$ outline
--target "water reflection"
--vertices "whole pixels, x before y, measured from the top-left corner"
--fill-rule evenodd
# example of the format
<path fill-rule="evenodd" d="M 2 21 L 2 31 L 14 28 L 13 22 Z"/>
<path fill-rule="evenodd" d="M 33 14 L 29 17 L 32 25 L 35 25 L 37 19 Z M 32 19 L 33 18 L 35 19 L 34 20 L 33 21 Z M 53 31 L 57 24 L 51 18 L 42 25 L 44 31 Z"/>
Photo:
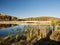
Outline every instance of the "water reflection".
<path fill-rule="evenodd" d="M 7 36 L 11 30 L 13 30 L 15 35 L 17 28 L 19 28 L 19 26 L 15 26 L 13 27 L 2 29 L 0 29 L 0 37 L 3 36 Z M 21 26 L 20 27 L 21 29 Z"/>
<path fill-rule="evenodd" d="M 23 34 L 25 30 L 26 31 L 30 29 L 27 28 L 31 28 L 30 30 L 38 29 L 39 30 L 40 29 L 41 30 L 46 28 L 48 31 L 49 29 L 52 30 L 52 27 L 50 26 L 38 26 L 30 25 L 31 26 L 29 27 L 29 25 L 18 25 L 19 26 L 9 27 L 11 28 L 0 29 L 0 38 L 1 36 L 5 36 L 9 35 L 9 31 L 10 33 L 12 29 L 13 31 L 13 35 L 16 35 L 16 32 L 18 28 L 20 30 L 20 34 Z"/>

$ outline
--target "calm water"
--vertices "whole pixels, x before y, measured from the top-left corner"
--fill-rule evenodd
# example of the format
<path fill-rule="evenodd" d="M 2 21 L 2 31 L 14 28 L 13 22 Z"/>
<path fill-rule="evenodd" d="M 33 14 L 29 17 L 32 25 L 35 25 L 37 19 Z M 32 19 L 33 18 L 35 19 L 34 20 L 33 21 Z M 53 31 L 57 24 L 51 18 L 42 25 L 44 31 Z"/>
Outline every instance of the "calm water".
<path fill-rule="evenodd" d="M 9 35 L 9 33 L 12 29 L 14 33 L 13 32 L 14 36 L 16 34 L 16 30 L 19 29 L 20 29 L 21 34 L 23 34 L 23 29 L 24 31 L 23 27 L 27 25 L 17 25 L 19 26 L 9 27 L 11 28 L 0 29 L 0 37 Z M 32 28 L 33 28 L 33 27 L 32 26 Z M 40 27 L 39 26 L 39 28 L 40 28 Z M 52 29 L 52 28 L 51 27 L 51 29 Z"/>
<path fill-rule="evenodd" d="M 23 25 L 18 26 L 20 25 L 12 27 L 1 29 L 0 30 L 0 37 L 5 36 L 6 36 L 10 33 L 8 32 L 12 32 L 10 31 L 13 30 L 15 36 L 16 32 L 16 30 L 21 28 L 20 32 L 23 32 Z"/>

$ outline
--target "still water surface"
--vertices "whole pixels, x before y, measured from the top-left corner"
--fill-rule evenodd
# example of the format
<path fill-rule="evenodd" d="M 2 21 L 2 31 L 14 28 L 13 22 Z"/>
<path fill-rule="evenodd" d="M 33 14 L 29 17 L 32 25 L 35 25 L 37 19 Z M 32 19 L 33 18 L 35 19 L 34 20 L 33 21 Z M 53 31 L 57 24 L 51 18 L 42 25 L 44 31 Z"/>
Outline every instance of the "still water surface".
<path fill-rule="evenodd" d="M 20 28 L 22 29 L 21 31 L 20 29 L 21 34 L 23 31 L 23 27 L 25 25 L 20 25 L 12 27 L 1 29 L 0 30 L 0 37 L 5 36 L 7 36 L 12 29 L 14 32 L 14 36 L 16 34 L 16 30 Z"/>
<path fill-rule="evenodd" d="M 17 26 L 11 27 L 3 29 L 0 29 L 0 37 L 4 36 L 8 36 L 10 31 L 13 30 L 14 33 L 12 34 L 16 35 L 16 30 L 19 29 L 20 29 L 20 34 L 23 34 L 24 28 L 24 26 L 28 26 L 26 25 L 19 25 Z M 50 30 L 52 29 L 51 27 Z M 47 27 L 48 27 L 48 26 L 47 25 Z M 33 28 L 33 27 L 32 26 L 32 28 Z M 40 28 L 40 27 L 39 26 L 39 28 Z"/>

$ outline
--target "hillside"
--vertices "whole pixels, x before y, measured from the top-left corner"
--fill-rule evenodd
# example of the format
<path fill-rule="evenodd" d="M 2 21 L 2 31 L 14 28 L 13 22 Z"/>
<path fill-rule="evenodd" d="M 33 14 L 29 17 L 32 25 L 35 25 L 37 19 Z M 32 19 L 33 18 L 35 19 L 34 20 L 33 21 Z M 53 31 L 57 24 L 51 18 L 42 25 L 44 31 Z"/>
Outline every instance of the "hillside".
<path fill-rule="evenodd" d="M 24 20 L 31 21 L 49 21 L 56 20 L 60 20 L 60 18 L 49 17 L 47 16 L 48 17 L 43 16 L 42 17 L 38 17 L 32 18 L 34 17 L 30 18 L 24 18 Z"/>
<path fill-rule="evenodd" d="M 57 21 L 58 20 L 59 22 L 60 18 L 51 17 L 47 16 L 35 17 L 23 18 L 24 19 L 12 16 L 9 16 L 5 14 L 0 14 L 0 21 L 4 20 L 2 21 L 9 21 L 7 20 L 12 21 L 50 21 L 54 20 Z"/>
<path fill-rule="evenodd" d="M 11 21 L 16 20 L 17 22 L 18 18 L 17 17 L 11 16 L 4 14 L 0 14 L 0 21 Z"/>

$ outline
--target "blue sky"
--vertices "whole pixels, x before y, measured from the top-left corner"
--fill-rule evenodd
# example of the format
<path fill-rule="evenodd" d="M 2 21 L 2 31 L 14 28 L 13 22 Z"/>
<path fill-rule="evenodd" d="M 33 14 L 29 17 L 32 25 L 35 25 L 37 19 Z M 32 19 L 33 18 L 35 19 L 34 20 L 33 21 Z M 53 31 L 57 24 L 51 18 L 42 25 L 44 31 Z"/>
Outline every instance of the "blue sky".
<path fill-rule="evenodd" d="M 33 17 L 45 16 L 49 16 L 58 17 L 60 18 L 60 0 L 0 0 L 0 13 L 9 15 L 19 17 L 20 18 Z"/>

